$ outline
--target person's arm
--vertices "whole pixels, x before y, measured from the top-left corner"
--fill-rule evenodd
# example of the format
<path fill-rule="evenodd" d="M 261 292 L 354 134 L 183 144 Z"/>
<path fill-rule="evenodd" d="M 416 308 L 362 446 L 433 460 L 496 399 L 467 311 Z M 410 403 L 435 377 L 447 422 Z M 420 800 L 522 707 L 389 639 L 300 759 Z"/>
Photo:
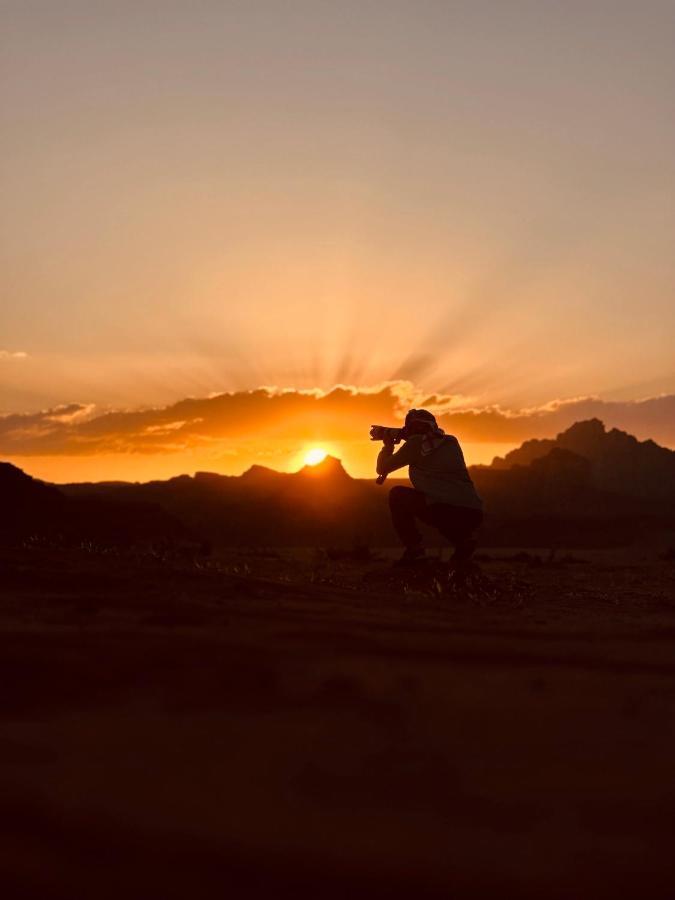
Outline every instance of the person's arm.
<path fill-rule="evenodd" d="M 377 458 L 376 469 L 378 475 L 386 475 L 398 469 L 409 465 L 415 461 L 418 455 L 419 444 L 421 443 L 421 437 L 418 441 L 418 436 L 414 436 L 409 439 L 395 452 L 393 444 L 384 444 Z"/>

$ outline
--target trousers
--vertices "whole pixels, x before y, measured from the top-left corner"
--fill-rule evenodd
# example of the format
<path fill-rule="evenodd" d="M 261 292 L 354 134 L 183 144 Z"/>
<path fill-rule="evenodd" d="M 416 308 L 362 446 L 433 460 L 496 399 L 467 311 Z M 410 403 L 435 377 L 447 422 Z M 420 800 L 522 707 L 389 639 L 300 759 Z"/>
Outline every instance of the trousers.
<path fill-rule="evenodd" d="M 422 539 L 415 520 L 422 521 L 434 527 L 449 541 L 456 546 L 464 542 L 481 523 L 484 515 L 481 510 L 465 507 L 459 507 L 444 503 L 428 504 L 423 493 L 412 488 L 401 486 L 394 486 L 389 493 L 389 503 L 393 526 L 401 542 L 407 547 L 416 547 L 421 543 Z"/>

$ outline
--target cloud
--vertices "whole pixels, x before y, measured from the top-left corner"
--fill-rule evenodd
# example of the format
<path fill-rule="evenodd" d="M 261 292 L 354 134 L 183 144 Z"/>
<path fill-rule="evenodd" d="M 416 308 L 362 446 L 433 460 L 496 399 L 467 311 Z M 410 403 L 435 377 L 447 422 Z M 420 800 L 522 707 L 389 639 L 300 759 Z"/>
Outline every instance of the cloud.
<path fill-rule="evenodd" d="M 82 405 L 78 404 L 68 404 L 56 407 L 43 414 L 45 418 L 52 422 L 68 425 L 83 421 L 94 416 L 96 408 L 95 404 Z"/>
<path fill-rule="evenodd" d="M 262 388 L 253 391 L 224 393 L 204 398 L 188 398 L 163 408 L 103 412 L 93 416 L 90 406 L 75 404 L 30 414 L 19 414 L 0 417 L 0 452 L 19 455 L 85 455 L 99 453 L 134 452 L 161 453 L 232 440 L 241 441 L 284 438 L 308 441 L 325 434 L 336 441 L 366 436 L 371 422 L 401 419 L 400 398 L 393 386 L 361 390 L 339 386 L 328 392 L 285 390 Z"/>
<path fill-rule="evenodd" d="M 9 351 L 4 349 L 0 349 L 0 360 L 23 360 L 28 358 L 28 354 L 23 351 Z"/>
<path fill-rule="evenodd" d="M 665 395 L 637 401 L 605 401 L 599 398 L 589 397 L 553 401 L 540 407 L 517 411 L 503 410 L 497 407 L 454 411 L 440 417 L 445 426 L 458 435 L 466 435 L 465 439 L 474 441 L 514 443 L 536 437 L 552 437 L 575 422 L 592 418 L 600 418 L 608 428 L 616 428 L 629 432 L 642 440 L 651 439 L 665 446 L 675 447 L 675 395 Z"/>
<path fill-rule="evenodd" d="M 667 446 L 675 446 L 675 394 L 634 401 L 606 401 L 592 397 L 553 401 L 540 407 L 515 411 L 494 407 L 471 407 L 465 398 L 419 393 L 411 383 L 399 381 L 363 389 L 340 385 L 328 391 L 263 388 L 181 400 L 166 407 L 98 412 L 93 405 L 73 403 L 35 413 L 0 416 L 0 452 L 7 455 L 65 455 L 76 456 L 123 453 L 160 454 L 212 447 L 224 452 L 227 445 L 282 441 L 366 441 L 371 423 L 399 423 L 409 406 L 425 406 L 434 410 L 442 426 L 465 442 L 518 443 L 533 437 L 550 437 L 579 420 L 598 416 L 609 427 L 619 427 L 642 439 L 651 438 Z"/>

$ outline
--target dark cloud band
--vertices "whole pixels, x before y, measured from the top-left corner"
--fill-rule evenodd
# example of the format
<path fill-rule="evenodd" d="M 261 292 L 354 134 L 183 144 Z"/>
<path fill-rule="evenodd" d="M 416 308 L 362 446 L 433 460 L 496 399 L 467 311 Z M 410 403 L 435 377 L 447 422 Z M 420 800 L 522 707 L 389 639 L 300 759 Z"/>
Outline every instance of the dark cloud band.
<path fill-rule="evenodd" d="M 602 419 L 608 427 L 618 427 L 644 439 L 651 438 L 665 446 L 675 446 L 675 394 L 636 401 L 605 401 L 595 398 L 555 401 L 539 408 L 513 412 L 494 407 L 471 409 L 451 409 L 451 397 L 420 395 L 405 381 L 368 389 L 339 386 L 327 392 L 270 389 L 225 393 L 206 398 L 189 398 L 163 408 L 128 410 L 96 413 L 92 406 L 73 404 L 31 414 L 17 414 L 0 417 L 0 452 L 7 455 L 88 455 L 118 453 L 170 453 L 200 447 L 227 440 L 236 441 L 256 439 L 313 440 L 319 433 L 334 441 L 366 439 L 372 422 L 400 423 L 408 406 L 432 407 L 442 427 L 466 442 L 517 443 L 530 438 L 550 437 L 579 420 L 595 417 Z"/>

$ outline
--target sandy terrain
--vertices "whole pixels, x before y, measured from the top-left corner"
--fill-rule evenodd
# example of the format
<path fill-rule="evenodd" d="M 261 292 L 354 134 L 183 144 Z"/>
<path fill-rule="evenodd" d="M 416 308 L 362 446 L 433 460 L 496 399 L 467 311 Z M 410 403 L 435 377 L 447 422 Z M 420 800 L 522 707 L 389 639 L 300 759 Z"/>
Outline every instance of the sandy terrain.
<path fill-rule="evenodd" d="M 485 560 L 466 590 L 448 589 L 438 572 L 403 586 L 385 574 L 386 563 L 254 554 L 192 563 L 39 549 L 0 553 L 0 655 L 1 875 L 7 897 L 413 897 L 667 897 L 675 890 L 672 850 L 675 833 L 675 565 L 652 554 L 598 554 L 584 562 L 535 565 L 529 561 Z"/>

